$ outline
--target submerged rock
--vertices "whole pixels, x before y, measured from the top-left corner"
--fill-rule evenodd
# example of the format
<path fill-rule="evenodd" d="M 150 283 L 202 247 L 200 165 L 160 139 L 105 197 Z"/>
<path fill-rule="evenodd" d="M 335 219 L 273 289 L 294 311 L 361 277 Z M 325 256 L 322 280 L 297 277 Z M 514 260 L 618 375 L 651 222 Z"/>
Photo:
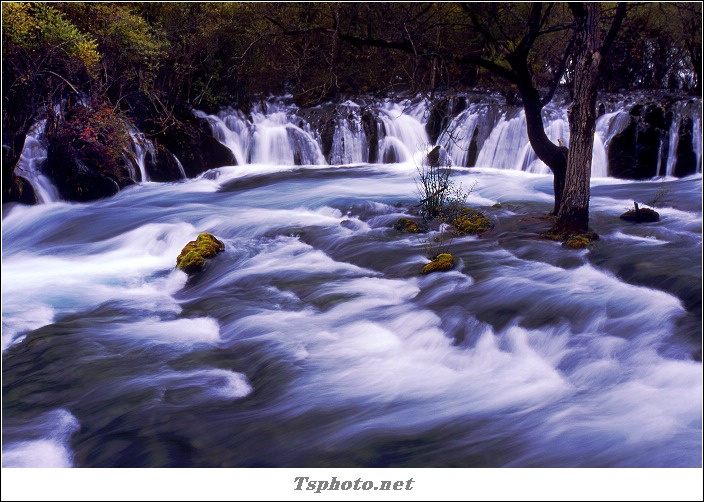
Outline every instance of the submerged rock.
<path fill-rule="evenodd" d="M 454 259 L 452 255 L 448 253 L 441 253 L 436 256 L 431 262 L 425 265 L 421 271 L 422 274 L 427 274 L 436 271 L 446 271 L 452 269 L 454 266 Z"/>
<path fill-rule="evenodd" d="M 182 250 L 176 260 L 176 267 L 190 275 L 202 270 L 206 260 L 213 257 L 220 252 L 224 251 L 224 243 L 219 240 L 209 233 L 201 233 L 195 241 L 190 241 Z"/>
<path fill-rule="evenodd" d="M 394 223 L 394 228 L 399 231 L 409 233 L 418 233 L 422 232 L 421 226 L 417 222 L 407 218 L 401 218 Z"/>

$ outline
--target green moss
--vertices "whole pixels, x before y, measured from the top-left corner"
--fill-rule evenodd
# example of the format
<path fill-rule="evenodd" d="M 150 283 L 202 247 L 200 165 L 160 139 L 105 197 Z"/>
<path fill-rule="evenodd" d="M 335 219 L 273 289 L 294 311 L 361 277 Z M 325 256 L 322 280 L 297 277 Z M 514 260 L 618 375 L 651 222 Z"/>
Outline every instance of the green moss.
<path fill-rule="evenodd" d="M 224 251 L 224 244 L 216 238 L 211 233 L 201 233 L 195 241 L 190 241 L 182 250 L 176 260 L 176 267 L 190 275 L 201 271 L 205 263 L 205 260 L 213 257 L 220 252 Z"/>
<path fill-rule="evenodd" d="M 394 225 L 395 229 L 403 232 L 412 233 L 420 233 L 422 230 L 419 224 L 416 222 L 407 218 L 400 218 Z"/>
<path fill-rule="evenodd" d="M 422 274 L 427 274 L 436 271 L 446 271 L 452 269 L 454 265 L 454 260 L 452 255 L 448 253 L 443 253 L 438 255 L 429 263 L 425 265 L 421 271 Z"/>
<path fill-rule="evenodd" d="M 583 249 L 588 247 L 595 241 L 599 240 L 599 236 L 596 232 L 590 231 L 582 234 L 554 233 L 547 232 L 547 233 L 540 234 L 540 238 L 550 240 L 561 242 L 563 246 L 572 249 Z"/>
<path fill-rule="evenodd" d="M 564 241 L 568 239 L 570 235 L 564 234 L 559 234 L 547 232 L 539 234 L 539 238 L 543 239 L 555 241 Z"/>
<path fill-rule="evenodd" d="M 581 249 L 586 248 L 590 244 L 590 240 L 586 237 L 582 235 L 576 235 L 572 236 L 563 243 L 563 246 L 573 249 Z"/>
<path fill-rule="evenodd" d="M 464 208 L 459 216 L 456 217 L 452 222 L 452 224 L 460 235 L 473 235 L 485 232 L 493 228 L 493 224 L 490 219 L 485 216 L 482 212 L 468 208 Z"/>

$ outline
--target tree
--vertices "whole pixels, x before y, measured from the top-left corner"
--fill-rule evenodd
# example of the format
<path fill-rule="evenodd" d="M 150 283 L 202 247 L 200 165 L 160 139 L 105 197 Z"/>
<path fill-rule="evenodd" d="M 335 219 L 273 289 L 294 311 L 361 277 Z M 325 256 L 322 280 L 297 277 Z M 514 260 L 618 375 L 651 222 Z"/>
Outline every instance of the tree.
<path fill-rule="evenodd" d="M 558 218 L 549 233 L 564 236 L 573 233 L 587 232 L 589 223 L 589 181 L 596 116 L 597 84 L 601 62 L 614 40 L 626 13 L 626 4 L 622 3 L 617 6 L 606 38 L 600 46 L 600 26 L 602 22 L 602 4 L 568 3 L 573 16 L 571 23 L 566 23 L 561 16 L 551 23 L 549 15 L 555 4 L 545 6 L 535 2 L 530 8 L 522 38 L 512 45 L 501 43 L 488 29 L 470 5 L 463 4 L 474 26 L 483 33 L 486 39 L 496 45 L 509 48 L 505 55 L 511 71 L 491 60 L 477 58 L 475 62 L 516 84 L 525 110 L 529 141 L 536 154 L 553 172 L 555 201 L 553 212 Z M 542 109 L 551 99 L 570 62 L 572 66 L 571 91 L 573 101 L 570 117 L 570 151 L 551 142 L 545 132 L 542 122 Z M 561 61 L 552 72 L 550 87 L 542 98 L 534 82 L 534 74 L 531 63 L 531 53 L 540 37 L 568 29 L 573 32 L 564 50 Z M 501 29 L 502 34 L 509 33 Z"/>
<path fill-rule="evenodd" d="M 597 85 L 602 58 L 613 41 L 625 12 L 625 4 L 620 4 L 608 35 L 601 45 L 600 33 L 601 5 L 592 3 L 570 3 L 569 6 L 573 13 L 575 21 L 575 47 L 572 57 L 574 61 L 574 79 L 572 92 L 575 98 L 569 118 L 570 128 L 570 148 L 568 153 L 566 178 L 558 213 L 558 218 L 550 232 L 557 235 L 566 235 L 584 233 L 588 231 L 591 163 L 596 120 Z"/>
<path fill-rule="evenodd" d="M 602 4 L 571 3 L 567 4 L 519 3 L 485 4 L 462 3 L 449 5 L 423 4 L 416 6 L 403 3 L 398 16 L 385 16 L 383 22 L 370 15 L 341 22 L 338 16 L 330 23 L 291 26 L 281 20 L 272 20 L 286 35 L 293 36 L 314 33 L 327 33 L 356 47 L 372 47 L 412 54 L 417 59 L 431 62 L 433 83 L 438 63 L 481 67 L 515 86 L 520 96 L 525 113 L 529 140 L 535 154 L 553 171 L 555 202 L 552 213 L 558 217 L 552 232 L 585 232 L 588 227 L 589 173 L 592 146 L 585 138 L 593 141 L 597 84 L 601 62 L 616 36 L 626 13 L 625 2 L 612 9 Z M 542 120 L 542 110 L 551 100 L 560 83 L 566 81 L 570 84 L 574 102 L 570 121 L 572 150 L 553 143 L 546 134 Z M 606 37 L 600 45 L 600 25 L 610 17 L 611 23 Z M 612 15 L 601 15 L 608 10 Z"/>
<path fill-rule="evenodd" d="M 659 88 L 691 90 L 701 93 L 701 32 L 702 20 L 701 2 L 659 2 L 657 3 L 633 3 L 628 5 L 628 14 L 622 25 L 620 33 L 612 49 L 602 63 L 602 74 L 601 83 L 604 88 L 611 90 L 628 90 L 642 88 Z"/>

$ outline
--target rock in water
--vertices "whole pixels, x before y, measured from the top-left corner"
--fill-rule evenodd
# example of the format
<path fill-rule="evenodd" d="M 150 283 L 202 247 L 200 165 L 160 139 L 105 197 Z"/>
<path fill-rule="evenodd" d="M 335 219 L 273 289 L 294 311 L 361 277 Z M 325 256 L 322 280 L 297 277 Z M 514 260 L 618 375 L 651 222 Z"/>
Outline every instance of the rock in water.
<path fill-rule="evenodd" d="M 452 269 L 454 265 L 454 260 L 452 255 L 448 253 L 441 253 L 435 257 L 432 261 L 424 266 L 421 272 L 423 274 L 427 274 L 436 271 L 446 271 Z"/>
<path fill-rule="evenodd" d="M 213 257 L 220 252 L 224 251 L 224 243 L 219 240 L 209 233 L 200 233 L 195 241 L 190 241 L 182 250 L 176 260 L 176 267 L 190 275 L 194 274 L 202 270 L 206 260 Z"/>
<path fill-rule="evenodd" d="M 420 225 L 416 222 L 407 218 L 401 218 L 394 223 L 394 228 L 399 231 L 403 232 L 412 233 L 418 233 L 422 232 Z"/>
<path fill-rule="evenodd" d="M 637 223 L 647 222 L 655 222 L 659 221 L 659 213 L 652 209 L 648 208 L 640 208 L 637 203 L 634 203 L 635 209 L 630 210 L 624 213 L 620 217 L 620 219 Z"/>
<path fill-rule="evenodd" d="M 430 167 L 440 167 L 440 148 L 442 148 L 438 145 L 432 148 L 427 154 L 427 160 Z"/>
<path fill-rule="evenodd" d="M 485 216 L 482 212 L 464 207 L 460 214 L 452 221 L 452 225 L 455 227 L 457 233 L 461 235 L 472 235 L 481 234 L 493 228 L 493 224 L 490 219 Z"/>

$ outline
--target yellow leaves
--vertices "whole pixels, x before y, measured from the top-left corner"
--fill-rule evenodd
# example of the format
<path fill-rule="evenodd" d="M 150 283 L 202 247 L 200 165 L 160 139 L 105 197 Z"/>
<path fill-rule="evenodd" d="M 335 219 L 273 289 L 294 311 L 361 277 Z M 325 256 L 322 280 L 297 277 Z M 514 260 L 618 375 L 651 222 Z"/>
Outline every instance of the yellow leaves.
<path fill-rule="evenodd" d="M 97 49 L 97 44 L 95 40 L 82 33 L 59 11 L 50 5 L 43 3 L 15 2 L 2 3 L 2 17 L 3 41 L 13 43 L 35 52 L 45 53 L 47 49 L 53 51 L 57 50 L 81 61 L 91 76 L 95 76 L 101 56 Z"/>
<path fill-rule="evenodd" d="M 3 38 L 9 41 L 21 44 L 25 43 L 33 32 L 39 28 L 38 23 L 29 14 L 30 4 L 23 2 L 2 2 L 2 22 Z"/>
<path fill-rule="evenodd" d="M 88 38 L 84 38 L 75 43 L 75 56 L 82 61 L 88 72 L 91 77 L 97 76 L 99 63 L 101 58 L 97 48 L 97 43 L 95 40 Z"/>

